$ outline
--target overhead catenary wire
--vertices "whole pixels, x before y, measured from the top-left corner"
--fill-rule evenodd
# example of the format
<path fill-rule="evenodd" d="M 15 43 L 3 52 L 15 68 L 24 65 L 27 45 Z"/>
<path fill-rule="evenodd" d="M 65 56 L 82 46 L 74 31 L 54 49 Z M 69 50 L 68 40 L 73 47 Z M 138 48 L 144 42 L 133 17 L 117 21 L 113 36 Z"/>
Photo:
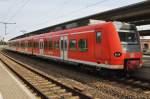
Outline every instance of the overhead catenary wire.
<path fill-rule="evenodd" d="M 24 2 L 23 3 L 12 16 L 7 19 L 7 21 L 5 18 L 4 22 L 9 22 L 13 20 L 11 19 L 14 19 L 18 14 L 19 16 L 19 14 L 27 4 L 30 0 L 27 0 Z M 15 6 L 13 5 L 12 5 L 8 8 L 7 12 L 8 11 L 12 11 L 10 10 L 9 9 L 12 9 L 10 8 Z M 12 4 L 17 4 L 21 2 L 16 2 Z M 6 36 L 6 35 L 5 34 L 5 36 Z"/>
<path fill-rule="evenodd" d="M 94 6 L 99 5 L 99 4 L 105 3 L 106 1 L 109 1 L 109 0 L 102 0 L 95 3 L 94 4 L 88 4 L 88 5 L 86 5 L 85 7 L 80 8 L 76 10 L 73 10 L 73 11 L 66 13 L 55 18 L 53 18 L 54 21 L 54 19 L 56 20 L 61 18 L 67 15 L 68 16 L 72 15 L 72 14 L 79 13 L 83 10 L 87 9 L 87 8 L 90 8 Z M 41 25 L 50 21 L 50 20 L 47 20 L 43 22 L 33 26 L 33 27 L 37 27 L 37 26 Z M 119 3 L 122 3 L 123 2 L 118 0 Z M 126 0 L 124 0 L 125 2 Z M 87 11 L 87 10 L 86 10 Z M 51 19 L 52 20 L 52 19 Z"/>
<path fill-rule="evenodd" d="M 96 2 L 97 3 L 87 5 L 84 7 L 80 8 L 76 10 L 74 10 L 70 12 L 66 13 L 55 18 L 53 19 L 57 19 L 61 18 L 66 15 L 70 15 L 85 9 L 88 8 L 92 7 L 96 5 L 101 4 L 107 1 L 110 1 L 108 0 L 103 0 Z M 50 21 L 51 20 L 47 20 L 43 22 L 33 26 L 34 27 L 38 26 L 45 23 Z"/>
<path fill-rule="evenodd" d="M 9 15 L 12 10 L 13 12 L 13 9 L 17 7 L 15 6 L 21 2 L 17 2 L 20 0 L 17 0 L 11 4 L 5 12 L 5 13 L 2 17 L 4 18 L 1 20 L 5 21 Z"/>
<path fill-rule="evenodd" d="M 99 4 L 108 1 L 108 0 L 101 0 L 93 4 L 89 4 L 84 7 L 83 7 L 77 10 L 71 11 L 71 12 L 64 14 L 53 19 L 59 19 L 59 18 L 62 18 L 62 16 L 67 15 L 67 14 L 70 14 L 77 11 L 91 7 L 97 4 L 96 3 Z M 67 3 L 67 1 L 69 1 L 69 0 L 64 1 L 62 4 L 66 4 Z M 42 23 L 45 23 L 48 22 L 49 20 L 43 22 Z M 38 26 L 39 24 L 32 27 L 35 27 Z M 13 29 L 16 30 L 17 26 Z M 57 13 L 57 11 L 59 11 L 59 7 L 57 11 L 55 11 Z M 40 23 L 41 24 L 41 23 Z"/>
<path fill-rule="evenodd" d="M 64 4 L 66 4 L 68 3 L 66 2 L 71 0 L 66 0 L 62 2 L 62 6 Z M 58 8 L 55 10 L 58 10 L 54 12 L 57 13 L 57 11 L 62 10 L 61 9 L 61 7 L 56 7 Z M 17 29 L 17 25 L 12 29 L 15 30 Z"/>
<path fill-rule="evenodd" d="M 53 18 L 53 20 L 56 19 L 62 18 L 67 16 L 65 15 L 69 16 L 73 14 L 78 12 L 81 13 L 81 11 L 87 9 L 87 8 L 91 8 L 92 7 L 103 3 L 109 0 L 102 0 L 100 1 L 99 1 L 95 3 L 86 5 L 85 7 L 80 8 L 76 10 L 70 11 L 72 12 L 65 13 L 55 18 Z M 46 20 L 48 21 L 45 21 L 39 24 L 35 25 L 34 24 L 34 28 L 36 26 L 38 26 L 51 20 Z M 117 3 L 121 1 L 117 0 L 119 1 Z M 114 1 L 114 3 L 115 3 L 115 2 Z M 57 6 L 57 8 L 58 8 L 58 7 Z M 26 29 L 25 28 L 25 30 L 26 30 Z"/>
<path fill-rule="evenodd" d="M 26 0 L 17 10 L 7 21 L 10 21 L 18 15 L 20 14 L 18 13 L 22 13 L 21 12 L 26 5 L 27 5 L 30 0 Z"/>

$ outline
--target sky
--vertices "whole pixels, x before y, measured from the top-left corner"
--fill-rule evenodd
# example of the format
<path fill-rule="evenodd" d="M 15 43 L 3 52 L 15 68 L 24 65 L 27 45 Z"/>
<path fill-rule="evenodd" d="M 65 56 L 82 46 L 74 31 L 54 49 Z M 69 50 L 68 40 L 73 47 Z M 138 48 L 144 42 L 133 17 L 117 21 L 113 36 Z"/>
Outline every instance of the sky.
<path fill-rule="evenodd" d="M 139 2 L 146 1 L 144 0 L 0 0 L 0 22 L 17 23 L 15 24 L 8 24 L 7 27 L 7 33 L 5 36 L 4 24 L 0 24 L 0 38 L 1 40 L 4 36 L 6 41 L 12 38 L 23 34 L 29 32 L 37 30 L 45 27 L 50 26 L 67 21 L 83 17 L 97 13 L 106 11 L 112 9 L 132 4 Z M 139 27 L 139 29 L 143 29 L 143 27 Z"/>

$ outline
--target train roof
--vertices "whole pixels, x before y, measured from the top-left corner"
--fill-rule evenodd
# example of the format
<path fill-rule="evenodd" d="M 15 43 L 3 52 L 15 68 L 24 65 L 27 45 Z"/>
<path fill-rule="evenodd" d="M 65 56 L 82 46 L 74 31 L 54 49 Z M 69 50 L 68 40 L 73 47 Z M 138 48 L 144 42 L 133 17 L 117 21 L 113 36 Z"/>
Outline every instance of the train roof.
<path fill-rule="evenodd" d="M 40 34 L 35 35 L 27 37 L 20 38 L 13 40 L 8 41 L 11 42 L 9 41 L 14 42 L 15 42 L 19 40 L 29 40 L 33 38 L 34 36 L 34 39 L 45 36 L 47 35 L 47 36 L 56 34 L 54 35 L 57 35 L 59 33 L 65 33 L 75 31 L 79 31 L 87 29 L 93 29 L 97 27 L 101 27 L 102 25 L 113 24 L 113 22 L 109 21 L 111 22 L 104 22 L 90 25 L 86 26 L 76 27 L 78 28 L 73 28 L 65 30 L 55 31 L 56 32 L 51 32 Z"/>

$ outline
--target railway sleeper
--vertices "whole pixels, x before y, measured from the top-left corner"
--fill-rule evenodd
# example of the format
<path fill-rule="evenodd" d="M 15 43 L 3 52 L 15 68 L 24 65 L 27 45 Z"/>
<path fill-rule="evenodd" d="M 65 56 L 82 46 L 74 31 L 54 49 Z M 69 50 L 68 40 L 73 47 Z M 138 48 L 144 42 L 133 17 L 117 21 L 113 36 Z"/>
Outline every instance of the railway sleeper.
<path fill-rule="evenodd" d="M 42 77 L 38 77 L 32 76 L 32 79 L 39 81 L 44 81 L 42 80 L 48 81 L 43 78 Z"/>
<path fill-rule="evenodd" d="M 57 90 L 60 90 L 62 88 L 55 86 L 57 87 L 50 88 L 46 88 L 40 89 L 44 92 Z"/>
<path fill-rule="evenodd" d="M 41 84 L 41 86 L 46 85 L 47 86 L 53 83 L 49 82 L 51 83 L 47 82 L 48 83 L 42 83 L 32 82 L 31 83 L 36 86 L 40 86 Z"/>
<path fill-rule="evenodd" d="M 40 84 L 36 87 L 43 88 L 51 88 L 56 86 L 56 84 L 51 84 L 46 86 L 44 85 L 40 85 Z"/>
<path fill-rule="evenodd" d="M 129 79 L 128 81 L 127 79 L 127 82 L 132 83 L 135 81 L 133 79 Z"/>
<path fill-rule="evenodd" d="M 30 78 L 26 80 L 30 80 L 34 83 L 44 84 L 49 83 L 50 84 L 52 83 L 46 80 L 36 80 L 32 78 Z"/>
<path fill-rule="evenodd" d="M 34 82 L 31 78 L 27 79 L 23 77 L 25 80 L 31 83 Z"/>
<path fill-rule="evenodd" d="M 37 86 L 39 89 L 44 90 L 48 90 L 46 89 L 53 90 L 51 87 L 47 86 Z"/>
<path fill-rule="evenodd" d="M 60 99 L 64 99 L 68 98 L 73 97 L 72 93 L 68 92 L 69 93 L 64 92 L 62 93 L 57 94 L 55 93 L 50 93 L 46 95 L 49 97 L 54 96 L 58 96 L 59 98 Z M 50 97 L 50 99 L 51 99 L 51 98 Z"/>
<path fill-rule="evenodd" d="M 36 79 L 38 80 L 36 80 L 32 78 L 31 78 L 34 82 L 41 83 L 48 83 L 50 81 L 45 80 L 46 79 L 40 80 Z M 52 82 L 50 82 L 50 83 L 51 83 Z"/>
<path fill-rule="evenodd" d="M 51 87 L 50 90 L 57 90 L 62 88 L 58 86 L 57 86 L 55 87 Z"/>
<path fill-rule="evenodd" d="M 142 82 L 140 81 L 134 81 L 133 84 L 142 84 Z"/>
<path fill-rule="evenodd" d="M 44 83 L 51 82 L 45 79 L 41 80 L 43 79 L 39 80 L 35 80 L 39 83 Z"/>
<path fill-rule="evenodd" d="M 52 92 L 57 94 L 60 93 L 65 93 L 66 91 L 66 89 L 59 89 L 55 90 L 51 90 Z"/>
<path fill-rule="evenodd" d="M 57 95 L 51 95 L 47 97 L 50 99 L 61 99 L 61 97 Z"/>
<path fill-rule="evenodd" d="M 46 92 L 54 90 L 58 90 L 62 88 L 58 87 L 54 87 L 55 89 L 48 88 L 42 89 L 42 92 Z"/>
<path fill-rule="evenodd" d="M 56 90 L 49 90 L 46 92 L 44 93 L 48 95 L 49 94 L 59 94 L 66 93 L 66 90 L 64 89 L 60 89 Z"/>
<path fill-rule="evenodd" d="M 43 91 L 47 91 L 47 90 L 52 91 L 55 90 L 48 87 L 43 87 L 43 88 L 35 86 L 37 87 L 37 88 Z M 59 88 L 58 87 L 58 89 L 59 89 Z M 61 88 L 60 87 L 60 89 L 61 89 Z M 57 89 L 56 88 L 56 90 L 57 90 Z"/>
<path fill-rule="evenodd" d="M 58 95 L 61 97 L 64 98 L 69 98 L 73 96 L 74 95 L 70 92 L 66 93 L 62 93 Z"/>
<path fill-rule="evenodd" d="M 74 97 L 71 97 L 67 98 L 66 96 L 66 99 L 80 99 L 79 96 L 72 96 Z"/>
<path fill-rule="evenodd" d="M 144 82 L 140 85 L 145 86 L 150 86 L 150 83 Z"/>

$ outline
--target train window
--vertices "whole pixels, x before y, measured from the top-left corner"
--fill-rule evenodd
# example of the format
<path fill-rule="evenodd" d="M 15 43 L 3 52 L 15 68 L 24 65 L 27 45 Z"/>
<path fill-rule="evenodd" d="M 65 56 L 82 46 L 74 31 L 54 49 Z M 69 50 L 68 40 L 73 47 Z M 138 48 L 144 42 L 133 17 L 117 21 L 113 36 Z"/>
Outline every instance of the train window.
<path fill-rule="evenodd" d="M 18 47 L 18 42 L 16 42 L 16 47 Z"/>
<path fill-rule="evenodd" d="M 31 47 L 31 43 L 32 42 L 28 41 L 28 47 L 31 48 L 32 46 Z"/>
<path fill-rule="evenodd" d="M 67 40 L 64 40 L 64 51 L 67 51 Z"/>
<path fill-rule="evenodd" d="M 23 41 L 22 43 L 22 48 L 26 47 L 25 46 L 25 43 Z"/>
<path fill-rule="evenodd" d="M 34 41 L 34 46 L 33 44 L 34 48 L 38 47 L 36 45 L 36 41 Z"/>
<path fill-rule="evenodd" d="M 52 40 L 49 40 L 49 49 L 52 50 L 53 48 L 53 44 Z"/>
<path fill-rule="evenodd" d="M 29 40 L 27 43 L 26 41 L 26 47 L 29 48 L 30 44 Z"/>
<path fill-rule="evenodd" d="M 32 48 L 33 44 L 31 40 L 30 43 L 30 48 Z"/>
<path fill-rule="evenodd" d="M 77 43 L 75 39 L 71 39 L 73 40 L 70 40 L 70 45 L 69 43 L 70 47 L 70 51 L 71 50 L 75 51 L 77 48 L 76 44 L 77 46 L 76 42 Z"/>
<path fill-rule="evenodd" d="M 22 47 L 22 41 L 21 43 L 21 49 Z"/>
<path fill-rule="evenodd" d="M 33 47 L 36 48 L 37 48 L 37 42 L 35 40 L 34 43 Z"/>
<path fill-rule="evenodd" d="M 22 40 L 21 45 L 21 47 L 24 48 L 25 46 L 25 44 Z"/>
<path fill-rule="evenodd" d="M 54 49 L 59 49 L 59 40 L 55 41 L 54 42 Z"/>
<path fill-rule="evenodd" d="M 47 49 L 48 47 L 48 43 L 46 39 L 44 42 L 44 49 Z"/>
<path fill-rule="evenodd" d="M 39 44 L 40 43 L 36 42 L 36 48 L 39 48 Z"/>
<path fill-rule="evenodd" d="M 61 40 L 61 50 L 65 49 L 64 48 L 63 46 L 64 46 L 63 40 Z"/>
<path fill-rule="evenodd" d="M 28 41 L 27 46 L 29 49 L 30 47 L 30 41 Z"/>
<path fill-rule="evenodd" d="M 96 32 L 96 42 L 99 43 L 101 42 L 101 32 Z"/>
<path fill-rule="evenodd" d="M 24 48 L 27 48 L 28 46 L 28 42 L 25 41 Z"/>
<path fill-rule="evenodd" d="M 36 48 L 36 42 L 34 40 L 33 44 L 33 48 Z"/>
<path fill-rule="evenodd" d="M 80 39 L 78 42 L 78 46 L 80 51 L 84 52 L 88 50 L 88 46 L 87 42 L 88 44 L 87 39 Z"/>

